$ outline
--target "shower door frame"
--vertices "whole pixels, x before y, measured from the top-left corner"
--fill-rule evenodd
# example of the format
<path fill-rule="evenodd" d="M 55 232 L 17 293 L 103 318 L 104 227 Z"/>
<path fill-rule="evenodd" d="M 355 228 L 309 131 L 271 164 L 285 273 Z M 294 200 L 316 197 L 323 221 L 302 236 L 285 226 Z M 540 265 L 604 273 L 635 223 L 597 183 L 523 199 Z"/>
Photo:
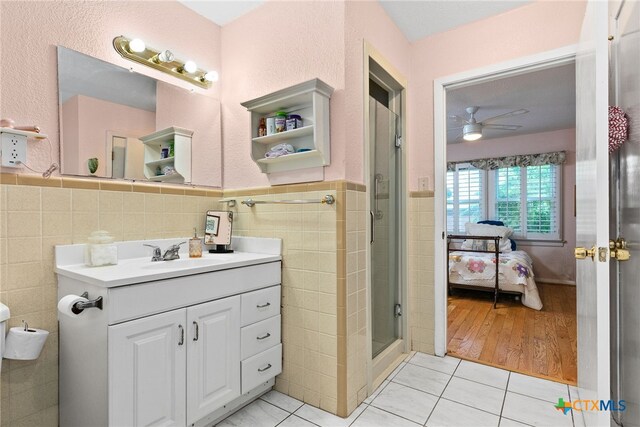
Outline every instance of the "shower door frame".
<path fill-rule="evenodd" d="M 371 172 L 371 142 L 369 127 L 369 80 L 372 75 L 387 88 L 391 89 L 389 102 L 390 110 L 399 115 L 402 141 L 402 146 L 397 153 L 400 157 L 399 165 L 401 170 L 397 176 L 399 180 L 398 209 L 398 217 L 400 221 L 398 241 L 398 285 L 401 297 L 400 301 L 403 313 L 399 320 L 401 337 L 385 349 L 374 360 L 372 356 L 372 306 L 371 302 L 372 292 L 371 262 L 372 248 L 368 243 L 366 252 L 367 320 L 367 367 L 368 389 L 369 395 L 402 360 L 399 356 L 411 352 L 410 343 L 408 279 L 408 249 L 407 228 L 408 220 L 407 197 L 407 164 L 406 160 L 407 144 L 406 108 L 407 90 L 407 79 L 371 45 L 365 39 L 364 44 L 363 76 L 364 136 L 364 180 L 366 184 L 366 211 L 371 212 L 371 190 L 369 180 Z M 367 241 L 371 242 L 371 226 L 367 230 Z M 370 61 L 376 62 L 376 70 L 371 70 Z"/>

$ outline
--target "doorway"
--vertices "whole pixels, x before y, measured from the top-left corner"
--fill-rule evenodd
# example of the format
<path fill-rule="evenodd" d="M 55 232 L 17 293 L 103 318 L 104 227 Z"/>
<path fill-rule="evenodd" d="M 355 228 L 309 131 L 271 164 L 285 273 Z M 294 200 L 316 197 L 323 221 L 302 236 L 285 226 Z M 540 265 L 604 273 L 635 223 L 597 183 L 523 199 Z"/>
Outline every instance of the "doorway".
<path fill-rule="evenodd" d="M 464 341 L 475 334 L 493 335 L 488 347 L 494 347 L 484 353 L 493 353 L 491 359 L 478 362 L 513 370 L 513 366 L 505 366 L 507 361 L 515 356 L 509 350 L 509 344 L 518 348 L 521 353 L 524 340 L 520 343 L 512 342 L 513 335 L 526 337 L 529 332 L 525 326 L 528 325 L 534 339 L 537 327 L 543 333 L 548 329 L 544 314 L 522 306 L 522 299 L 516 301 L 515 295 L 500 295 L 498 309 L 492 308 L 494 296 L 480 297 L 474 294 L 472 298 L 490 298 L 485 310 L 476 305 L 464 307 L 471 299 L 465 299 L 471 290 L 463 289 L 454 293 L 457 312 L 453 311 L 449 303 L 449 253 L 447 249 L 447 234 L 452 234 L 447 219 L 451 220 L 451 209 L 447 210 L 447 177 L 451 188 L 451 173 L 447 174 L 447 167 L 459 172 L 456 179 L 461 179 L 459 184 L 468 186 L 474 182 L 485 180 L 486 193 L 481 196 L 486 199 L 478 201 L 488 208 L 482 213 L 475 212 L 466 205 L 467 218 L 454 231 L 464 230 L 464 222 L 475 223 L 481 220 L 491 220 L 498 216 L 498 202 L 499 182 L 504 182 L 507 178 L 512 179 L 520 184 L 520 180 L 532 179 L 536 172 L 538 177 L 549 173 L 547 165 L 542 167 L 546 171 L 528 171 L 524 168 L 506 168 L 500 177 L 492 168 L 481 169 L 471 178 L 468 172 L 476 167 L 466 168 L 462 161 L 447 164 L 447 129 L 450 125 L 447 121 L 447 101 L 450 94 L 454 91 L 491 81 L 521 76 L 525 74 L 564 66 L 575 63 L 576 47 L 568 47 L 538 55 L 437 80 L 434 89 L 435 131 L 435 214 L 436 246 L 435 250 L 436 312 L 435 350 L 437 355 L 443 356 L 449 352 L 448 348 L 455 347 L 454 354 L 465 358 L 465 350 L 476 343 Z M 567 310 L 568 318 L 573 318 L 575 331 L 575 288 L 565 287 L 561 284 L 541 284 L 537 291 L 541 296 L 542 305 L 553 309 L 550 317 L 564 319 L 563 307 Z M 487 117 L 505 114 L 505 118 L 512 118 L 522 113 L 525 108 L 509 104 L 510 109 L 483 116 Z M 536 375 L 545 378 L 549 378 L 572 384 L 576 382 L 575 373 L 577 362 L 573 352 L 573 372 L 566 378 L 559 378 L 554 375 Z M 558 336 L 550 341 L 531 339 L 534 346 L 531 350 L 532 354 L 536 353 L 535 345 L 542 347 L 558 345 Z M 499 325 L 485 320 L 496 315 L 496 310 L 512 310 L 509 316 L 503 316 Z M 517 123 L 503 122 L 498 121 L 492 123 L 506 126 L 495 126 L 504 129 L 513 129 Z M 524 250 L 529 250 L 534 253 L 539 250 L 539 243 L 531 242 L 529 247 L 523 246 Z M 476 113 L 477 118 L 484 118 L 472 108 L 463 118 L 470 121 L 475 118 L 469 113 Z M 550 351 L 545 358 L 545 363 L 554 362 L 557 357 Z M 516 199 L 517 203 L 506 203 L 507 207 L 517 205 L 526 206 L 528 202 Z M 563 195 L 563 199 L 570 198 L 573 207 L 573 188 Z M 557 243 L 550 244 L 564 245 L 561 228 Z M 557 373 L 562 370 L 561 362 L 551 369 Z M 573 305 L 562 306 L 559 301 L 572 300 Z M 554 213 L 559 216 L 567 209 L 566 205 Z M 562 186 L 562 171 L 556 184 Z M 451 332 L 456 336 L 457 342 L 452 341 Z M 572 264 L 575 260 L 567 258 L 565 261 Z M 515 217 L 524 215 L 521 209 Z M 524 374 L 531 375 L 531 371 L 524 370 Z M 540 153 L 545 153 L 544 147 L 539 149 Z M 479 106 L 470 104 L 466 107 L 475 107 Z M 575 346 L 575 335 L 571 345 Z M 560 345 L 566 346 L 568 339 Z M 507 345 L 500 350 L 500 344 Z M 479 159 L 487 156 L 476 155 Z M 458 322 L 451 327 L 454 320 Z M 507 215 L 506 222 L 511 218 Z"/>

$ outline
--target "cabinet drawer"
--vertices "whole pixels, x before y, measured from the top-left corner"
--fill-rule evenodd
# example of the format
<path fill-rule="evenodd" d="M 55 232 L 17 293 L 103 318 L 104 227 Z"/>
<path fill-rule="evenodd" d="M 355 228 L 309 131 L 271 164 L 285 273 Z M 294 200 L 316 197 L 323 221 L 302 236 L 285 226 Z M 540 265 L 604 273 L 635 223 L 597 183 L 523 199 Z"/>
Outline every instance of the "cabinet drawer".
<path fill-rule="evenodd" d="M 242 328 L 241 331 L 241 359 L 243 360 L 255 355 L 272 347 L 280 343 L 281 339 L 281 316 L 279 315 Z"/>
<path fill-rule="evenodd" d="M 281 287 L 280 285 L 248 293 L 242 294 L 241 307 L 241 317 L 242 327 L 268 318 L 280 314 L 280 297 Z"/>
<path fill-rule="evenodd" d="M 242 394 L 246 393 L 261 384 L 281 373 L 282 369 L 282 343 L 269 349 L 241 362 L 242 378 Z"/>

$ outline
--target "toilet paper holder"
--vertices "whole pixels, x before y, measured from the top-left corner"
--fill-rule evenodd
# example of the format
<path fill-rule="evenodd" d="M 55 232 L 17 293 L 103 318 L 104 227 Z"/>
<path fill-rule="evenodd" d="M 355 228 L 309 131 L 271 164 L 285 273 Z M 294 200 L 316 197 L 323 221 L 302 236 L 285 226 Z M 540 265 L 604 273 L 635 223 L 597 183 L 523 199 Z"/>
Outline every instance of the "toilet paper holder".
<path fill-rule="evenodd" d="M 75 315 L 80 314 L 84 309 L 93 308 L 97 308 L 101 310 L 103 309 L 103 300 L 102 295 L 92 300 L 88 299 L 90 297 L 86 291 L 80 296 L 87 299 L 89 301 L 81 301 L 74 304 L 71 310 Z"/>

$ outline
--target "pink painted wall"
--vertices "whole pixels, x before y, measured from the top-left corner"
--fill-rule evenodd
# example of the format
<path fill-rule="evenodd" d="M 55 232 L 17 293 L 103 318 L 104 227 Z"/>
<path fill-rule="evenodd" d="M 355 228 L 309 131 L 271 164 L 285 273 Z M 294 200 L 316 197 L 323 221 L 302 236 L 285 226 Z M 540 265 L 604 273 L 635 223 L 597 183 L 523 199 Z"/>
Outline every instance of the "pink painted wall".
<path fill-rule="evenodd" d="M 410 71 L 410 45 L 379 4 L 373 1 L 356 2 L 322 1 L 288 2 L 269 1 L 264 5 L 222 27 L 222 52 L 223 74 L 235 78 L 225 80 L 222 86 L 222 111 L 224 150 L 224 187 L 229 189 L 269 185 L 267 178 L 250 159 L 250 116 L 240 103 L 282 88 L 317 77 L 334 87 L 331 103 L 331 165 L 325 168 L 325 180 L 347 179 L 364 183 L 363 170 L 363 41 L 367 40 L 388 59 L 407 77 Z"/>
<path fill-rule="evenodd" d="M 202 68 L 220 70 L 220 27 L 177 2 L 159 1 L 104 1 L 98 2 L 0 1 L 1 77 L 0 116 L 13 118 L 18 124 L 38 124 L 49 136 L 54 149 L 53 158 L 58 161 L 59 152 L 58 107 L 56 45 L 61 45 L 109 62 L 126 67 L 132 67 L 139 72 L 187 88 L 188 84 L 146 67 L 137 65 L 120 57 L 112 46 L 112 39 L 120 34 L 145 39 L 150 46 L 170 48 L 180 59 L 194 58 Z M 30 166 L 39 169 L 46 169 L 49 164 L 49 145 L 29 141 L 28 161 Z M 197 92 L 213 98 L 219 98 L 219 87 L 226 78 L 221 73 L 221 81 L 208 91 L 196 89 Z M 207 185 L 220 186 L 222 182 L 213 180 Z M 3 172 L 17 172 L 13 169 L 3 169 Z"/>
<path fill-rule="evenodd" d="M 582 1 L 546 1 L 542 0 L 498 15 L 425 38 L 414 43 L 412 50 L 412 68 L 410 86 L 412 94 L 408 108 L 409 132 L 412 143 L 409 146 L 409 190 L 417 190 L 419 177 L 428 177 L 433 188 L 434 169 L 433 156 L 433 83 L 435 79 L 478 68 L 578 43 L 579 36 L 586 3 Z"/>
<path fill-rule="evenodd" d="M 364 108 L 363 104 L 364 94 L 364 64 L 363 49 L 365 40 L 374 48 L 401 74 L 403 78 L 408 79 L 411 69 L 411 45 L 383 9 L 379 2 L 366 1 L 366 2 L 346 2 L 345 49 L 345 108 L 346 134 L 344 148 L 346 163 L 343 177 L 348 180 L 360 183 L 367 183 L 364 174 Z M 409 98 L 411 93 L 407 92 Z"/>
<path fill-rule="evenodd" d="M 107 131 L 114 131 L 122 135 L 137 138 L 155 131 L 156 113 L 85 96 L 77 95 L 66 102 L 62 105 L 64 141 L 62 148 L 64 159 L 63 173 L 77 175 L 89 175 L 87 159 L 94 157 L 99 159 L 99 166 L 95 176 L 106 176 L 106 157 Z M 67 120 L 67 113 L 73 117 L 76 112 L 75 121 L 71 119 Z M 142 171 L 143 165 L 138 168 Z M 68 157 L 71 154 L 71 162 Z M 67 131 L 71 132 L 70 136 Z"/>
<path fill-rule="evenodd" d="M 165 83 L 158 82 L 156 92 L 156 131 L 173 126 L 182 127 L 193 131 L 192 142 L 192 174 L 191 183 L 198 185 L 211 185 L 216 182 L 218 187 L 222 181 L 222 146 L 221 135 L 220 102 L 216 99 L 196 93 L 190 92 Z"/>
<path fill-rule="evenodd" d="M 344 95 L 345 80 L 344 71 L 344 3 L 339 1 L 319 2 L 291 2 L 269 1 L 256 9 L 222 27 L 222 59 L 224 79 L 221 100 L 222 106 L 224 173 L 224 187 L 229 189 L 270 185 L 266 177 L 250 158 L 250 115 L 239 103 L 318 77 L 335 89 L 330 102 L 331 116 L 331 165 L 325 168 L 325 179 L 330 180 L 344 178 Z"/>
<path fill-rule="evenodd" d="M 563 237 L 566 242 L 563 247 L 547 246 L 533 246 L 521 244 L 521 249 L 526 250 L 532 257 L 534 261 L 534 272 L 538 281 L 542 279 L 575 282 L 575 262 L 573 251 L 576 241 L 576 220 L 574 213 L 575 159 L 576 142 L 575 137 L 575 129 L 566 129 L 562 130 L 480 141 L 472 143 L 449 144 L 447 148 L 447 161 L 461 161 L 493 157 L 501 157 L 519 154 L 532 154 L 557 151 L 567 151 L 567 160 L 563 167 L 562 185 L 563 189 L 563 203 L 562 207 L 563 229 Z"/>

